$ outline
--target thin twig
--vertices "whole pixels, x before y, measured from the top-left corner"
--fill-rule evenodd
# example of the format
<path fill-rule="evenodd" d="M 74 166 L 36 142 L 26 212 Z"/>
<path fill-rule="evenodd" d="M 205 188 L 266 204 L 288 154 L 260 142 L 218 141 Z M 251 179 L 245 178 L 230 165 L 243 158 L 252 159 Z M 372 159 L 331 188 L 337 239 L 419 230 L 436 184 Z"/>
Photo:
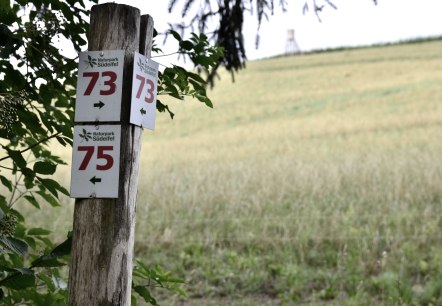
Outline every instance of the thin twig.
<path fill-rule="evenodd" d="M 58 132 L 41 140 L 25 149 L 21 151 L 18 152 L 23 153 L 45 142 L 51 139 L 52 138 L 56 137 L 62 133 L 61 131 L 59 132 Z M 8 159 L 12 157 L 10 156 L 9 155 L 2 158 L 0 158 L 0 162 Z"/>
<path fill-rule="evenodd" d="M 17 187 L 20 186 L 20 182 L 24 174 L 22 172 L 17 180 L 17 173 L 16 175 L 16 179 L 13 192 L 10 199 L 8 206 L 10 209 L 26 192 L 27 191 L 23 192 Z M 14 200 L 15 192 L 17 191 L 20 193 L 19 196 L 15 199 Z M 30 152 L 26 158 L 26 162 L 29 163 L 29 159 L 31 156 Z"/>
<path fill-rule="evenodd" d="M 17 187 L 23 175 L 23 173 L 22 172 L 18 178 L 17 179 L 17 175 L 15 181 L 15 182 L 11 196 L 8 204 L 8 208 L 11 208 L 12 206 L 15 202 L 15 200 L 13 203 L 13 201 Z"/>
<path fill-rule="evenodd" d="M 13 171 L 14 169 L 15 171 L 15 169 L 0 165 L 0 169 L 1 168 Z"/>
<path fill-rule="evenodd" d="M 166 54 L 165 54 L 153 56 L 150 58 L 154 58 L 163 57 L 170 56 L 172 55 L 182 53 L 177 51 L 172 53 Z M 182 54 L 186 54 L 188 53 L 184 53 Z"/>

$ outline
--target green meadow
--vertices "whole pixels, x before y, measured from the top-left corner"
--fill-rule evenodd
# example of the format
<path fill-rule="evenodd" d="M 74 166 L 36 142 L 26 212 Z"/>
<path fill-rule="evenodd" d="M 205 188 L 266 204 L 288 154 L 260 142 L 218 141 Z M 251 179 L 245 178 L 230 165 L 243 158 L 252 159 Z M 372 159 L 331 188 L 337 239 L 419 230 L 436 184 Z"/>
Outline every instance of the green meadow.
<path fill-rule="evenodd" d="M 151 265 L 161 265 L 173 275 L 184 279 L 187 296 L 182 297 L 163 290 L 153 290 L 161 305 L 442 305 L 442 41 L 419 43 L 357 49 L 283 57 L 250 62 L 231 82 L 231 76 L 223 72 L 210 94 L 214 104 L 213 110 L 192 99 L 168 103 L 177 116 L 172 121 L 166 114 L 158 114 L 155 132 L 144 132 L 138 197 L 135 252 L 138 258 Z M 28 209 L 28 221 L 58 230 L 69 230 L 72 222 L 73 200 L 66 198 L 63 208 Z M 58 173 L 59 180 L 69 187 L 69 166 Z M 60 151 L 69 162 L 70 152 Z"/>

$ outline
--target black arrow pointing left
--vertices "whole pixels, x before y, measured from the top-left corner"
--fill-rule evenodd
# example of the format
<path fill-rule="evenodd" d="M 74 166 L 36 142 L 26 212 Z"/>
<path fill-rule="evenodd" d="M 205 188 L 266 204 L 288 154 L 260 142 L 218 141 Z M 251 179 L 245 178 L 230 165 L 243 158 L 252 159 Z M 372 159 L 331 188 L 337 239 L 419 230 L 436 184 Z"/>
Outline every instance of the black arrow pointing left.
<path fill-rule="evenodd" d="M 101 178 L 96 178 L 94 175 L 94 177 L 90 179 L 90 182 L 94 184 L 95 185 L 97 183 L 101 182 Z"/>

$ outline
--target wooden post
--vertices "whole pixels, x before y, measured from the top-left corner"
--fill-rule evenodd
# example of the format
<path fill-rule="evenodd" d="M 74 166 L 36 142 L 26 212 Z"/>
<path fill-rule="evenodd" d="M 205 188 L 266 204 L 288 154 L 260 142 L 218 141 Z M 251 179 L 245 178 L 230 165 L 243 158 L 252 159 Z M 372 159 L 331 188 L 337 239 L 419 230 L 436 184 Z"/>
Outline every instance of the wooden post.
<path fill-rule="evenodd" d="M 89 51 L 108 50 L 125 50 L 121 112 L 121 132 L 119 198 L 115 199 L 77 199 L 75 204 L 72 253 L 69 275 L 69 284 L 68 301 L 69 305 L 83 306 L 101 305 L 130 305 L 136 204 L 137 189 L 142 128 L 129 124 L 129 119 L 134 51 L 137 51 L 149 57 L 152 43 L 153 21 L 151 17 L 147 15 L 141 17 L 138 9 L 131 6 L 111 3 L 92 6 L 89 38 Z"/>

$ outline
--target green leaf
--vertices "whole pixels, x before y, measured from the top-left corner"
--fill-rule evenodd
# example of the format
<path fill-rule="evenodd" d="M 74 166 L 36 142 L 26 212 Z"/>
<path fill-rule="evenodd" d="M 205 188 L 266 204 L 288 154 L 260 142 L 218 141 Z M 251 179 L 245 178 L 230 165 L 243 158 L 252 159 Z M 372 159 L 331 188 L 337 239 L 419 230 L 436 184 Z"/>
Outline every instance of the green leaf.
<path fill-rule="evenodd" d="M 31 270 L 26 269 L 26 273 L 24 269 L 15 269 L 19 272 L 12 275 L 1 281 L 0 280 L 0 285 L 9 288 L 16 290 L 20 290 L 25 289 L 29 287 L 35 286 L 35 276 Z"/>
<path fill-rule="evenodd" d="M 12 237 L 0 236 L 0 245 L 9 250 L 17 254 L 24 255 L 28 250 L 28 245 L 23 241 Z"/>
<path fill-rule="evenodd" d="M 206 83 L 204 79 L 199 75 L 195 73 L 191 72 L 187 72 L 187 74 L 189 77 L 202 84 L 205 84 Z"/>
<path fill-rule="evenodd" d="M 167 111 L 169 114 L 171 119 L 173 120 L 173 119 L 175 115 L 169 108 L 168 105 L 163 104 L 160 100 L 157 100 L 157 109 L 159 112 L 163 112 Z"/>
<path fill-rule="evenodd" d="M 37 245 L 36 246 L 36 242 L 34 238 L 30 236 L 26 236 L 22 237 L 26 243 L 27 243 L 30 248 L 35 249 L 36 249 Z"/>
<path fill-rule="evenodd" d="M 59 258 L 70 254 L 72 245 L 72 237 L 68 237 L 64 242 L 54 248 L 48 255 L 44 255 L 38 258 L 32 262 L 32 266 L 35 267 L 56 267 L 66 265 L 56 260 Z"/>
<path fill-rule="evenodd" d="M 33 168 L 36 173 L 48 175 L 54 174 L 56 170 L 56 165 L 50 162 L 44 161 L 40 161 L 35 163 Z"/>
<path fill-rule="evenodd" d="M 24 180 L 25 186 L 27 189 L 31 189 L 34 185 L 35 173 L 34 171 L 26 167 L 25 167 L 21 169 L 22 172 L 25 177 Z"/>
<path fill-rule="evenodd" d="M 192 79 L 189 79 L 190 84 L 191 83 L 195 90 L 200 92 L 205 93 L 205 91 L 204 84 L 206 83 L 200 83 Z"/>
<path fill-rule="evenodd" d="M 43 129 L 39 119 L 37 115 L 29 110 L 27 109 L 17 109 L 17 114 L 19 117 L 20 122 L 24 124 L 32 135 L 37 135 L 37 134 L 46 136 L 47 135 L 45 130 Z"/>
<path fill-rule="evenodd" d="M 55 207 L 60 206 L 60 205 L 59 201 L 49 194 L 43 191 L 37 191 L 37 195 L 38 194 L 44 199 L 52 206 Z"/>
<path fill-rule="evenodd" d="M 4 196 L 0 195 L 0 218 L 3 218 L 4 214 L 8 212 L 9 210 L 9 208 L 7 204 L 6 199 Z"/>
<path fill-rule="evenodd" d="M 13 150 L 7 149 L 9 155 L 17 166 L 20 168 L 25 168 L 27 163 L 25 159 L 23 157 L 20 151 Z"/>
<path fill-rule="evenodd" d="M 38 202 L 34 196 L 28 195 L 26 195 L 23 197 L 35 207 L 39 209 L 40 209 L 40 206 Z"/>
<path fill-rule="evenodd" d="M 157 301 L 154 299 L 150 293 L 150 292 L 145 286 L 141 286 L 139 285 L 132 288 L 136 291 L 142 298 L 143 296 L 144 301 L 151 304 L 152 305 L 158 305 Z"/>
<path fill-rule="evenodd" d="M 44 236 L 32 236 L 39 240 L 43 242 L 47 247 L 53 247 L 53 245 L 52 241 L 48 238 Z"/>
<path fill-rule="evenodd" d="M 189 51 L 193 49 L 194 45 L 191 41 L 187 40 L 186 40 L 179 42 L 179 46 L 183 49 L 187 51 Z"/>
<path fill-rule="evenodd" d="M 14 268 L 4 265 L 0 265 L 0 272 L 15 272 Z"/>
<path fill-rule="evenodd" d="M 53 282 L 51 278 L 48 276 L 42 273 L 39 273 L 37 276 L 37 278 L 44 282 L 48 288 L 51 292 L 55 291 L 56 287 L 55 287 Z"/>
<path fill-rule="evenodd" d="M 15 237 L 19 237 L 17 235 L 17 229 L 21 226 L 25 227 L 24 226 L 23 224 L 22 226 L 22 222 L 26 221 L 25 220 L 22 214 L 21 214 L 16 210 L 12 208 L 9 211 L 9 213 L 13 214 L 17 219 L 19 223 L 17 223 L 16 228 L 16 230 Z"/>
<path fill-rule="evenodd" d="M 23 268 L 24 267 L 20 268 L 15 268 L 14 270 L 19 272 L 20 274 L 25 275 L 34 275 L 34 274 L 33 270 L 32 270 L 28 268 Z"/>
<path fill-rule="evenodd" d="M 169 34 L 172 34 L 174 38 L 180 42 L 182 41 L 182 39 L 180 35 L 175 31 L 173 30 L 169 30 Z"/>
<path fill-rule="evenodd" d="M 65 263 L 58 261 L 56 257 L 50 256 L 44 256 L 35 261 L 32 263 L 32 267 L 48 267 L 46 268 L 53 267 L 61 267 L 66 265 Z"/>
<path fill-rule="evenodd" d="M 43 179 L 39 177 L 38 178 L 38 179 L 44 188 L 46 189 L 55 196 L 56 199 L 58 199 L 58 194 L 57 189 L 53 183 L 52 180 L 48 179 Z"/>
<path fill-rule="evenodd" d="M 213 108 L 213 105 L 211 101 L 207 96 L 199 94 L 197 94 L 195 95 L 198 100 L 205 103 L 208 107 Z"/>
<path fill-rule="evenodd" d="M 52 93 L 49 86 L 45 84 L 42 84 L 39 89 L 39 94 L 41 98 L 44 102 L 44 104 L 50 104 L 54 96 L 54 95 L 53 91 Z"/>
<path fill-rule="evenodd" d="M 9 189 L 9 191 L 12 191 L 12 183 L 5 177 L 1 175 L 0 174 L 0 179 L 3 185 Z"/>
<path fill-rule="evenodd" d="M 38 179 L 46 189 L 48 189 L 54 196 L 58 197 L 58 195 L 57 190 L 62 192 L 63 194 L 68 195 L 69 195 L 69 192 L 57 182 L 55 180 L 49 179 L 45 179 L 38 177 L 37 176 Z"/>
<path fill-rule="evenodd" d="M 206 34 L 202 33 L 200 33 L 199 38 L 201 41 L 207 41 L 208 38 Z"/>
<path fill-rule="evenodd" d="M 55 247 L 51 253 L 52 254 L 56 256 L 63 256 L 68 255 L 71 253 L 72 243 L 72 236 L 70 236 L 62 243 Z"/>
<path fill-rule="evenodd" d="M 56 138 L 59 143 L 64 146 L 68 145 L 67 144 L 63 138 L 58 136 Z"/>
<path fill-rule="evenodd" d="M 51 233 L 52 232 L 48 230 L 43 228 L 33 228 L 27 231 L 28 235 L 47 235 Z"/>

